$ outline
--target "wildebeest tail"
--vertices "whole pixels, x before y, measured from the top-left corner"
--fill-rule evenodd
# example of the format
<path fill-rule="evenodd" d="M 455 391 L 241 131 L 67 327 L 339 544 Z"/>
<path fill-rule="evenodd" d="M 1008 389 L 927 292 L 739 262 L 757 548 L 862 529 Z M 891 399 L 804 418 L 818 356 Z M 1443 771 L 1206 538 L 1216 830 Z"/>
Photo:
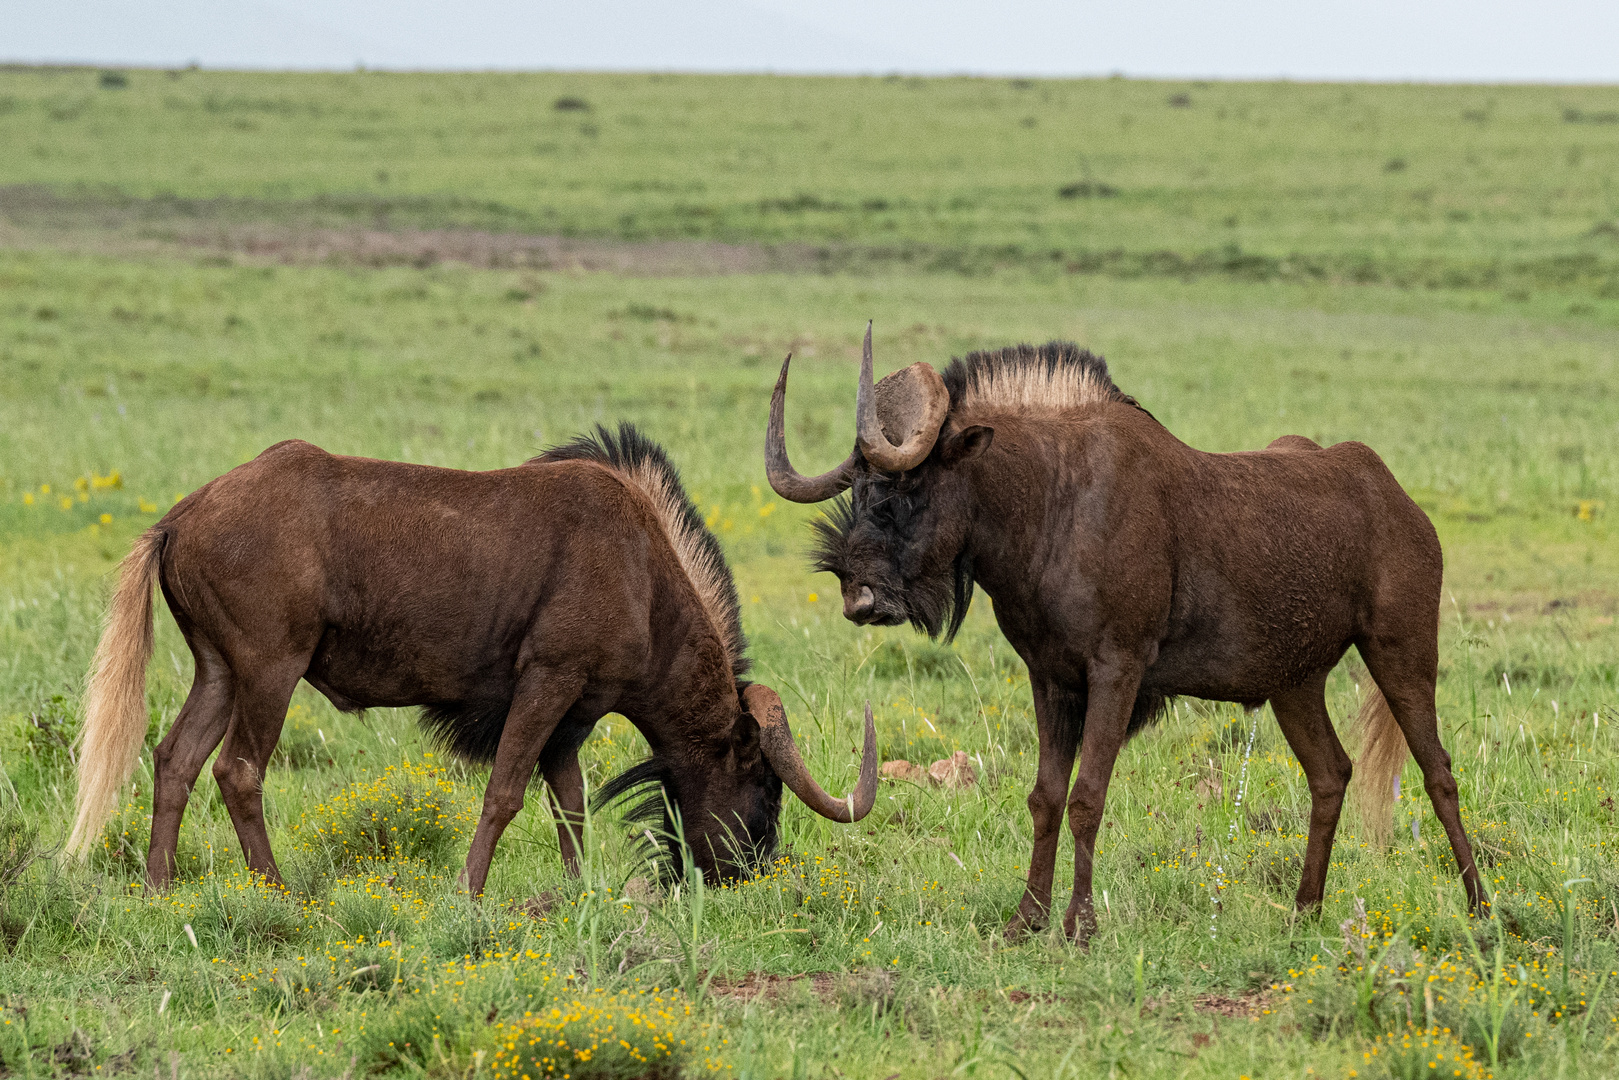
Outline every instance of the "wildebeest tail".
<path fill-rule="evenodd" d="M 1394 785 L 1402 770 L 1409 753 L 1407 742 L 1381 690 L 1375 687 L 1363 704 L 1353 726 L 1359 735 L 1360 753 L 1355 763 L 1352 782 L 1355 803 L 1368 838 L 1378 845 L 1386 845 L 1392 833 Z"/>
<path fill-rule="evenodd" d="M 134 770 L 148 727 L 145 688 L 146 667 L 153 650 L 153 591 L 160 569 L 166 534 L 155 528 L 144 532 L 119 567 L 119 576 L 102 635 L 91 666 L 85 698 L 85 720 L 78 742 L 78 781 L 76 817 L 66 847 L 70 855 L 84 856 L 116 809 L 120 791 Z"/>

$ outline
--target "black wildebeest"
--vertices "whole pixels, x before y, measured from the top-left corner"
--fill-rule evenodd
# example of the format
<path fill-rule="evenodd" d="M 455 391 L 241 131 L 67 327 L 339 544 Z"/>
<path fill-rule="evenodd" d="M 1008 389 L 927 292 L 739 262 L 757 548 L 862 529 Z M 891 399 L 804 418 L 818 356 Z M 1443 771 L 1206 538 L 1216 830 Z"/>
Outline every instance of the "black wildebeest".
<path fill-rule="evenodd" d="M 977 584 L 991 597 L 999 627 L 1029 668 L 1039 739 L 1038 774 L 1028 802 L 1034 820 L 1034 849 L 1024 896 L 1006 931 L 1011 935 L 1042 925 L 1048 916 L 1056 850 L 1065 804 L 1075 844 L 1075 888 L 1062 925 L 1081 941 L 1096 928 L 1091 889 L 1095 840 L 1115 759 L 1128 737 L 1153 720 L 1173 694 L 1259 706 L 1268 701 L 1308 780 L 1313 807 L 1297 908 L 1320 905 L 1334 835 L 1353 765 L 1334 732 L 1323 697 L 1328 672 L 1354 644 L 1378 686 L 1360 711 L 1366 740 L 1356 780 L 1375 826 L 1388 821 L 1394 780 L 1410 746 L 1449 839 L 1473 909 L 1487 911 L 1434 712 L 1442 554 L 1433 526 L 1372 450 L 1356 442 L 1324 448 L 1299 435 L 1279 438 L 1263 451 L 1212 455 L 1186 446 L 1113 384 L 1103 359 L 1064 342 L 973 353 L 940 373 L 920 362 L 873 385 L 869 326 L 857 394 L 857 447 L 846 461 L 821 477 L 801 477 L 789 464 L 784 437 L 785 362 L 772 399 L 766 450 L 771 485 L 786 499 L 813 503 L 852 489 L 820 524 L 818 568 L 838 574 L 846 617 L 862 625 L 911 623 L 932 635 L 956 633 Z M 1080 771 L 1069 791 L 1077 747 Z"/>
<path fill-rule="evenodd" d="M 844 823 L 865 816 L 875 796 L 877 754 L 868 705 L 860 783 L 846 800 L 829 796 L 808 773 L 774 690 L 742 680 L 748 666 L 734 585 L 721 553 L 661 449 L 624 424 L 616 435 L 602 428 L 515 468 L 479 473 L 332 455 L 304 442 L 283 442 L 189 495 L 139 539 L 124 563 L 90 678 L 82 743 L 77 817 L 68 847 L 81 853 L 97 838 L 134 766 L 147 728 L 145 668 L 152 649 L 152 586 L 157 582 L 195 658 L 195 679 L 187 700 L 154 754 L 153 830 L 146 875 L 154 888 L 171 881 L 180 822 L 189 793 L 207 756 L 224 740 L 213 770 L 251 870 L 279 881 L 265 826 L 260 785 L 295 686 L 305 679 L 342 710 L 420 704 L 424 722 L 452 752 L 493 767 L 463 877 L 469 892 L 481 893 L 498 837 L 519 810 L 538 767 L 558 804 L 559 847 L 569 869 L 576 872 L 576 831 L 585 807 L 578 750 L 600 717 L 614 710 L 638 725 L 653 755 L 603 789 L 609 796 L 641 783 L 660 783 L 679 815 L 696 863 L 712 881 L 742 873 L 774 848 L 782 783 L 816 811 Z"/>

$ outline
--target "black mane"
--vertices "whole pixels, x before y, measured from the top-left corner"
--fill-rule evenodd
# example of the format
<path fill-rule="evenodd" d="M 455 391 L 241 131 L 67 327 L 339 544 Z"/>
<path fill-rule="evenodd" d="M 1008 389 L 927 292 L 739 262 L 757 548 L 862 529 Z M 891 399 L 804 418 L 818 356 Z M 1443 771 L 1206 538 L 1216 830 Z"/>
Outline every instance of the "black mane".
<path fill-rule="evenodd" d="M 638 467 L 648 466 L 657 471 L 680 504 L 681 525 L 697 545 L 696 557 L 718 572 L 722 595 L 716 598 L 722 609 L 714 614 L 722 621 L 735 677 L 741 678 L 752 666 L 746 656 L 747 642 L 741 625 L 740 604 L 733 578 L 719 543 L 686 492 L 677 469 L 660 445 L 641 434 L 632 423 L 622 422 L 615 433 L 599 423 L 593 433 L 583 433 L 568 442 L 549 449 L 529 462 L 535 464 L 573 460 L 597 461 L 625 474 Z"/>
<path fill-rule="evenodd" d="M 674 794 L 672 765 L 655 757 L 649 757 L 611 778 L 591 798 L 591 811 L 600 812 L 627 797 L 633 800 L 623 813 L 623 821 L 639 833 L 636 846 L 641 856 L 650 863 L 660 880 L 666 883 L 678 877 L 677 868 L 680 863 L 680 852 L 674 821 L 670 814 Z"/>

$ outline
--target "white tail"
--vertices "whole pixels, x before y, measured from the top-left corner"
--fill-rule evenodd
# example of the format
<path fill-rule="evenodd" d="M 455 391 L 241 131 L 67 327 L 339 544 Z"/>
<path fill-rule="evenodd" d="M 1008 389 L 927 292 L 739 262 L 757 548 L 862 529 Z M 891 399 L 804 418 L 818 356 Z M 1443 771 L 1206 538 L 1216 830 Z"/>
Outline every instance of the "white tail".
<path fill-rule="evenodd" d="M 1405 738 L 1381 690 L 1375 687 L 1361 707 L 1354 726 L 1360 736 L 1360 755 L 1354 766 L 1352 781 L 1356 803 L 1367 837 L 1379 846 L 1386 846 L 1392 833 L 1393 786 L 1410 753 Z"/>
<path fill-rule="evenodd" d="M 108 612 L 106 625 L 91 666 L 85 704 L 85 720 L 79 740 L 77 814 L 66 848 L 70 856 L 84 857 L 116 809 L 120 792 L 136 765 L 148 725 L 145 691 L 145 671 L 153 649 L 153 588 L 159 573 L 165 536 L 155 529 L 144 532 L 119 567 L 119 579 Z"/>

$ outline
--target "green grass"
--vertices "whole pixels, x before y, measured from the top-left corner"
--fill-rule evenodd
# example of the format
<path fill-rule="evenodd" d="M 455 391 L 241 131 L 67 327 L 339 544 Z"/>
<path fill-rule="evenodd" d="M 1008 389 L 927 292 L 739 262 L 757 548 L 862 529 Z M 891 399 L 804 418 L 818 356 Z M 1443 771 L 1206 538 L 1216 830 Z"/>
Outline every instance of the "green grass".
<path fill-rule="evenodd" d="M 1619 92 L 1607 87 L 1453 87 L 952 79 L 860 79 L 549 74 L 311 75 L 135 71 L 122 88 L 104 88 L 92 69 L 0 70 L 0 185 L 34 185 L 57 197 L 167 220 L 240 216 L 402 224 L 453 224 L 595 236 L 682 237 L 820 245 L 833 266 L 898 260 L 963 269 L 1032 258 L 1083 272 L 1349 279 L 1504 289 L 1514 294 L 1575 289 L 1585 298 L 1619 299 Z M 29 192 L 10 191 L 11 214 L 45 213 Z M 588 108 L 558 110 L 565 98 Z"/>
<path fill-rule="evenodd" d="M 1426 1053 L 1471 1054 L 1500 1077 L 1603 1075 L 1618 1068 L 1619 938 L 1613 787 L 1619 713 L 1619 312 L 1596 277 L 1532 287 L 1410 287 L 1305 274 L 1071 272 L 1037 250 L 1218 252 L 1235 211 L 1244 251 L 1444 268 L 1605 253 L 1591 225 L 1615 216 L 1608 90 L 730 79 L 581 76 L 286 76 L 135 72 L 121 91 L 72 71 L 0 71 L 0 141 L 0 183 L 45 185 L 80 234 L 110 205 L 171 229 L 179 199 L 224 199 L 206 212 L 304 226 L 402 196 L 399 222 L 973 252 L 972 273 L 928 272 L 929 261 L 850 257 L 846 272 L 653 278 L 536 270 L 284 265 L 163 250 L 93 255 L 36 242 L 0 251 L 0 1074 L 35 1076 L 173 1068 L 182 1076 L 503 1075 L 507 1042 L 606 1046 L 586 1069 L 623 1077 L 674 1067 L 754 1077 L 1425 1075 Z M 151 760 L 89 867 L 56 861 L 72 795 L 71 733 L 112 565 L 178 495 L 289 436 L 341 451 L 478 469 L 509 465 L 597 421 L 634 420 L 669 447 L 733 563 L 758 676 L 780 690 L 818 776 L 837 789 L 852 783 L 861 702 L 873 700 L 884 755 L 923 762 L 966 749 L 981 781 L 962 793 L 886 784 L 868 821 L 839 828 L 786 804 L 781 864 L 742 887 L 656 896 L 618 819 L 593 820 L 583 880 L 565 878 L 538 798 L 507 832 L 481 906 L 453 888 L 485 777 L 429 754 L 407 711 L 346 718 L 302 688 L 265 784 L 270 831 L 293 891 L 282 896 L 248 880 L 222 803 L 204 773 L 181 832 L 182 880 L 163 898 L 135 889 L 145 848 Z M 1436 521 L 1448 555 L 1439 711 L 1501 919 L 1469 925 L 1448 853 L 1411 768 L 1391 850 L 1368 847 L 1346 817 L 1322 915 L 1292 916 L 1309 791 L 1267 712 L 1252 722 L 1235 708 L 1186 701 L 1120 758 L 1097 868 L 1102 930 L 1086 953 L 1049 934 L 1010 948 L 997 935 L 1022 891 L 1035 741 L 1026 671 L 1000 638 L 982 596 L 953 646 L 843 621 L 833 579 L 804 569 L 811 509 L 782 504 L 762 482 L 765 403 L 782 354 L 796 353 L 789 437 L 800 468 L 829 468 L 850 445 L 857 338 L 870 316 L 885 369 L 1019 340 L 1069 337 L 1108 354 L 1117 382 L 1194 446 L 1252 449 L 1285 432 L 1372 444 Z M 164 614 L 148 682 L 155 740 L 190 685 L 184 642 Z M 625 721 L 610 716 L 584 750 L 595 786 L 645 750 Z M 1352 713 L 1365 672 L 1351 656 L 1328 687 L 1334 717 Z M 1079 181 L 1077 147 L 1118 196 L 1060 199 L 1054 185 Z M 1477 214 L 1464 224 L 1407 197 L 1422 176 Z M 760 208 L 803 191 L 845 206 L 887 197 L 894 210 Z M 410 841 L 376 849 L 373 812 Z M 587 98 L 590 112 L 553 110 L 564 93 Z M 672 206 L 715 206 L 686 224 Z"/>

